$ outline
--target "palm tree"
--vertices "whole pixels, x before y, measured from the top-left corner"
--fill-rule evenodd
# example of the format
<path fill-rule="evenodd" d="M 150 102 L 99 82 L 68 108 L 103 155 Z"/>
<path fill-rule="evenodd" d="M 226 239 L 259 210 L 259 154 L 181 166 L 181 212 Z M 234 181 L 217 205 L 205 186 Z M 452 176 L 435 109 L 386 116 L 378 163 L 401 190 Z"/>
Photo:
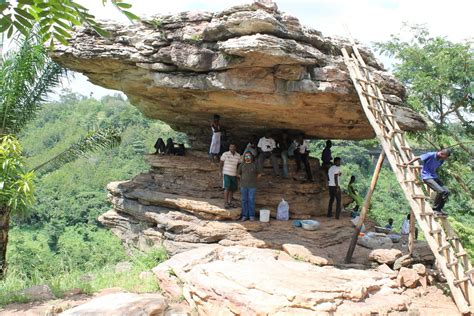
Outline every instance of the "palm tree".
<path fill-rule="evenodd" d="M 9 52 L 1 62 L 0 69 L 0 280 L 5 276 L 6 268 L 6 250 L 8 241 L 9 221 L 12 214 L 24 211 L 33 203 L 33 179 L 35 175 L 41 175 L 54 170 L 92 151 L 114 147 L 120 143 L 120 135 L 118 130 L 113 128 L 98 128 L 90 132 L 63 152 L 29 171 L 26 170 L 22 157 L 22 150 L 17 138 L 18 133 L 35 117 L 46 97 L 59 82 L 64 70 L 50 59 L 47 51 L 41 43 L 41 39 L 35 32 L 31 32 L 18 42 L 18 49 Z"/>

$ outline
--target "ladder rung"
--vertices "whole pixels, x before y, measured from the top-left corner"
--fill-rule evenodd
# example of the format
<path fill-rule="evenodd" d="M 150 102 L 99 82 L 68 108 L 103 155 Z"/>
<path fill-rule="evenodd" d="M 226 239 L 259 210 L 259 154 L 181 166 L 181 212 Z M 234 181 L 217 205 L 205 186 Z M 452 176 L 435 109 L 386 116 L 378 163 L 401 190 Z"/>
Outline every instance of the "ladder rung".
<path fill-rule="evenodd" d="M 416 183 L 417 182 L 421 182 L 417 179 L 409 179 L 407 180 L 403 180 L 404 183 L 408 183 L 415 182 Z"/>
<path fill-rule="evenodd" d="M 448 268 L 450 268 L 455 265 L 457 265 L 459 261 L 457 260 L 459 259 L 454 259 L 453 261 L 449 262 L 446 264 Z"/>
<path fill-rule="evenodd" d="M 379 100 L 380 101 L 387 102 L 389 101 L 384 98 L 379 97 L 364 91 L 362 91 L 362 93 L 371 98 Z"/>
<path fill-rule="evenodd" d="M 400 146 L 402 150 L 411 151 L 412 150 L 411 147 L 404 146 Z"/>
<path fill-rule="evenodd" d="M 392 131 L 393 133 L 404 134 L 404 131 L 400 129 L 393 129 Z"/>
<path fill-rule="evenodd" d="M 410 165 L 409 168 L 416 169 L 422 169 L 422 166 L 416 166 Z"/>
<path fill-rule="evenodd" d="M 446 244 L 445 244 L 441 246 L 438 248 L 438 252 L 440 252 L 444 250 L 449 248 L 450 247 L 452 246 L 448 243 Z"/>
<path fill-rule="evenodd" d="M 414 194 L 413 196 L 412 194 L 412 198 L 415 199 L 431 199 L 431 197 L 423 195 Z"/>
<path fill-rule="evenodd" d="M 469 275 L 474 273 L 474 268 L 470 268 L 472 269 L 465 271 L 465 275 L 468 276 L 469 276 Z"/>
<path fill-rule="evenodd" d="M 377 84 L 375 81 L 363 79 L 361 78 L 357 78 L 357 80 L 368 84 Z"/>
<path fill-rule="evenodd" d="M 455 240 L 459 240 L 459 237 L 457 236 L 449 236 L 445 239 L 448 241 Z"/>
<path fill-rule="evenodd" d="M 461 283 L 465 282 L 470 281 L 470 278 L 469 277 L 465 277 L 465 278 L 459 280 L 455 280 L 454 283 L 455 285 L 459 285 Z"/>
<path fill-rule="evenodd" d="M 368 108 L 372 110 L 377 112 L 381 112 L 381 110 L 379 108 L 368 105 L 367 106 Z"/>
<path fill-rule="evenodd" d="M 423 212 L 419 214 L 422 216 L 433 216 L 434 214 L 434 212 Z"/>
<path fill-rule="evenodd" d="M 456 252 L 455 256 L 458 257 L 466 256 L 467 254 L 467 252 L 463 251 L 461 251 L 457 253 Z"/>
<path fill-rule="evenodd" d="M 430 233 L 431 235 L 438 234 L 439 234 L 443 231 L 440 229 L 433 229 L 435 230 L 431 230 Z"/>

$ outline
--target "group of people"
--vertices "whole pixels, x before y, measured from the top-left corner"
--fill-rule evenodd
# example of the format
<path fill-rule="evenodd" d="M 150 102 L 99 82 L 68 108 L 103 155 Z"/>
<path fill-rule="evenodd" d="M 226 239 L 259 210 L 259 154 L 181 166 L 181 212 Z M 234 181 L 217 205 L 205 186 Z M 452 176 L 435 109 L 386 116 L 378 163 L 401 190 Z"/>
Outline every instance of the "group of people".
<path fill-rule="evenodd" d="M 225 203 L 223 207 L 228 208 L 236 207 L 233 203 L 233 194 L 238 188 L 238 178 L 240 178 L 240 185 L 242 208 L 242 220 L 255 220 L 255 200 L 257 184 L 257 179 L 261 177 L 263 167 L 265 160 L 270 159 L 273 171 L 273 177 L 289 178 L 288 162 L 291 157 L 295 159 L 298 172 L 303 164 L 306 175 L 306 181 L 313 182 L 313 176 L 309 160 L 309 141 L 304 138 L 304 134 L 299 134 L 293 140 L 285 130 L 276 141 L 268 131 L 260 139 L 254 134 L 243 151 L 242 156 L 238 153 L 236 143 L 228 142 L 228 151 L 223 151 L 222 135 L 224 131 L 221 124 L 219 115 L 215 115 L 211 124 L 212 138 L 209 153 L 213 161 L 220 161 L 220 174 L 223 181 Z M 405 164 L 405 167 L 416 161 L 421 160 L 423 164 L 421 175 L 423 182 L 437 193 L 432 207 L 436 216 L 447 216 L 443 209 L 449 195 L 449 191 L 443 184 L 436 173 L 436 169 L 441 166 L 451 153 L 447 148 L 436 152 L 430 152 L 414 158 Z M 341 213 L 341 168 L 342 160 L 339 156 L 333 159 L 331 150 L 332 144 L 331 140 L 327 140 L 321 156 L 321 168 L 327 176 L 328 186 L 330 196 L 327 211 L 327 216 L 332 218 L 334 201 L 336 201 L 335 218 L 339 220 Z M 184 144 L 175 144 L 170 137 L 165 142 L 159 137 L 154 146 L 156 150 L 155 154 L 172 155 L 184 155 Z M 355 177 L 351 176 L 347 192 L 353 199 L 356 205 L 353 210 L 356 214 L 363 201 L 354 188 Z M 278 160 L 280 157 L 282 162 L 282 169 L 280 173 Z"/>
<path fill-rule="evenodd" d="M 242 155 L 237 152 L 237 146 L 233 141 L 229 142 L 229 150 L 224 152 L 220 158 L 220 175 L 223 180 L 225 208 L 237 207 L 233 202 L 233 194 L 238 188 L 238 178 L 240 178 L 240 186 L 242 209 L 241 220 L 255 220 L 255 200 L 257 185 L 257 179 L 261 177 L 265 160 L 270 159 L 272 166 L 272 176 L 276 178 L 289 178 L 288 162 L 290 158 L 294 158 L 296 162 L 296 172 L 300 171 L 303 165 L 306 175 L 305 181 L 312 182 L 313 176 L 309 159 L 309 141 L 304 139 L 304 134 L 299 134 L 293 140 L 285 130 L 276 141 L 268 130 L 260 139 L 254 134 L 243 151 Z M 327 172 L 330 196 L 328 208 L 328 217 L 332 217 L 332 210 L 335 199 L 336 209 L 335 217 L 339 219 L 341 211 L 340 167 L 342 160 L 338 157 L 332 159 L 331 149 L 332 143 L 329 139 L 322 154 L 323 169 Z M 215 115 L 211 124 L 212 138 L 209 153 L 212 160 L 217 160 L 221 148 L 220 139 L 222 128 L 219 115 Z M 281 158 L 282 168 L 279 168 L 279 158 Z"/>

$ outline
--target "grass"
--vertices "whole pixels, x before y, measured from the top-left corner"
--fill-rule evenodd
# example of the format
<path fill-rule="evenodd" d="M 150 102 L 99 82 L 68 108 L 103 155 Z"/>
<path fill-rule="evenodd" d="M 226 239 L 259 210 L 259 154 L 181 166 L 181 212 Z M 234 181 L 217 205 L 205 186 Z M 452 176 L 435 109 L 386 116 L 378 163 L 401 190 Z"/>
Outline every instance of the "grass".
<path fill-rule="evenodd" d="M 11 303 L 25 303 L 30 300 L 20 293 L 24 289 L 36 285 L 45 284 L 49 286 L 56 298 L 62 298 L 67 291 L 74 289 L 80 289 L 82 293 L 88 294 L 92 294 L 106 288 L 115 287 L 119 287 L 131 292 L 138 293 L 148 293 L 161 291 L 154 275 L 151 275 L 141 280 L 138 275 L 144 271 L 148 271 L 168 258 L 164 248 L 152 248 L 152 250 L 146 253 L 141 253 L 137 252 L 130 257 L 132 267 L 130 271 L 119 273 L 115 273 L 115 265 L 108 265 L 88 271 L 72 271 L 56 275 L 49 279 L 44 279 L 38 278 L 34 280 L 24 278 L 22 273 L 13 269 L 9 271 L 6 278 L 0 282 L 0 307 L 4 306 Z"/>

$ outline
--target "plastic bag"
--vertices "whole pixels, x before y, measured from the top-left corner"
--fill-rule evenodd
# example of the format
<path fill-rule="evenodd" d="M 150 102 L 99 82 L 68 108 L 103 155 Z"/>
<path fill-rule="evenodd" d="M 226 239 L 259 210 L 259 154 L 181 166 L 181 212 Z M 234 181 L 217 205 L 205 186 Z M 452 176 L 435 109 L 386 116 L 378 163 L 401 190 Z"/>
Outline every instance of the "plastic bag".
<path fill-rule="evenodd" d="M 283 199 L 282 200 L 279 204 L 277 210 L 277 214 L 276 219 L 279 220 L 289 220 L 289 206 L 288 202 Z"/>

